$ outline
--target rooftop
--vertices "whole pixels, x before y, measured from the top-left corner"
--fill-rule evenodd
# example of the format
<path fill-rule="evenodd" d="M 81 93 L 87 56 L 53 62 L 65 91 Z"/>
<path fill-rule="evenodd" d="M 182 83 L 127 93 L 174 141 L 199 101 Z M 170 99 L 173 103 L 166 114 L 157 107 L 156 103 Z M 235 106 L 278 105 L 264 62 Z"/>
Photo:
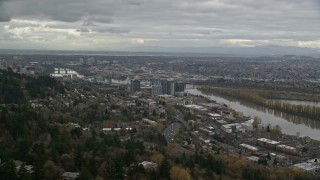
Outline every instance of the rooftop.
<path fill-rule="evenodd" d="M 221 115 L 216 113 L 212 114 L 213 113 L 209 113 L 207 114 L 213 117 L 221 117 Z"/>
<path fill-rule="evenodd" d="M 256 139 L 259 141 L 274 145 L 278 144 L 281 142 L 270 140 L 271 139 L 261 138 L 260 139 Z"/>
<path fill-rule="evenodd" d="M 249 149 L 253 151 L 258 151 L 258 148 L 247 144 L 241 144 L 239 145 L 245 148 Z"/>
<path fill-rule="evenodd" d="M 318 169 L 320 169 L 320 164 L 316 163 L 308 163 L 304 162 L 306 163 L 301 163 L 293 165 L 295 167 L 302 169 L 306 171 L 312 171 Z"/>
<path fill-rule="evenodd" d="M 142 165 L 145 169 L 153 168 L 156 168 L 158 166 L 157 163 L 155 163 L 147 161 L 144 161 L 138 164 Z"/>
<path fill-rule="evenodd" d="M 240 127 L 242 126 L 238 123 L 231 123 L 233 124 L 229 124 L 221 125 L 225 128 L 228 129 L 234 126 L 239 127 Z"/>
<path fill-rule="evenodd" d="M 295 150 L 296 148 L 289 146 L 281 144 L 282 145 L 277 145 L 277 147 L 278 147 L 291 150 Z"/>
<path fill-rule="evenodd" d="M 255 156 L 251 156 L 246 158 L 248 159 L 248 160 L 256 162 L 260 159 L 259 158 Z"/>
<path fill-rule="evenodd" d="M 191 105 L 185 105 L 185 107 L 199 110 L 204 111 L 208 110 L 205 108 L 205 107 L 193 104 Z"/>
<path fill-rule="evenodd" d="M 215 120 L 219 123 L 222 124 L 226 124 L 227 122 L 223 120 Z"/>
<path fill-rule="evenodd" d="M 64 172 L 62 175 L 62 177 L 69 178 L 73 178 L 73 179 L 77 178 L 80 174 L 75 172 Z"/>

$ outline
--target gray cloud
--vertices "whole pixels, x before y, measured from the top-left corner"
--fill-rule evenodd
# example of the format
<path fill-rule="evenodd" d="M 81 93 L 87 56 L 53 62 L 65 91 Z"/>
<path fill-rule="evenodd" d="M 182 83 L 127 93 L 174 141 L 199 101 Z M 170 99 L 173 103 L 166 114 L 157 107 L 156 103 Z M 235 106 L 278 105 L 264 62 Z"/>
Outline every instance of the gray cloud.
<path fill-rule="evenodd" d="M 105 17 L 101 16 L 97 17 L 93 16 L 94 17 L 90 17 L 84 20 L 83 22 L 83 26 L 95 26 L 95 23 L 104 23 L 108 24 L 113 23 L 113 20 L 109 17 Z"/>
<path fill-rule="evenodd" d="M 0 22 L 7 22 L 11 20 L 11 18 L 8 14 L 7 11 L 3 5 L 3 3 L 7 2 L 9 0 L 0 0 Z"/>
<path fill-rule="evenodd" d="M 0 22 L 11 25 L 11 28 L 15 27 L 17 31 L 24 26 L 33 26 L 35 25 L 19 23 L 11 21 L 13 19 L 25 19 L 37 21 L 53 21 L 54 23 L 46 25 L 47 29 L 42 29 L 46 40 L 49 33 L 63 33 L 63 29 L 69 33 L 80 33 L 79 39 L 83 38 L 84 42 L 88 38 L 93 41 L 96 36 L 100 42 L 104 39 L 116 39 L 117 42 L 132 42 L 132 39 L 143 39 L 152 45 L 175 46 L 199 45 L 204 46 L 213 44 L 218 45 L 226 39 L 232 39 L 226 42 L 245 42 L 238 39 L 248 40 L 252 43 L 279 43 L 280 40 L 300 42 L 298 41 L 315 41 L 319 40 L 318 33 L 320 26 L 320 3 L 316 0 L 303 1 L 299 0 L 270 0 L 266 1 L 248 0 L 171 0 L 90 0 L 0 0 Z M 51 34 L 50 37 L 55 36 Z"/>
<path fill-rule="evenodd" d="M 93 29 L 93 31 L 101 33 L 129 33 L 130 31 L 129 29 L 118 27 L 103 27 L 99 28 Z"/>
<path fill-rule="evenodd" d="M 0 6 L 0 22 L 7 22 L 11 20 L 11 18 L 5 14 L 4 15 L 4 11 Z"/>
<path fill-rule="evenodd" d="M 91 31 L 87 28 L 83 27 L 82 27 L 79 29 L 77 29 L 77 32 L 83 32 L 86 33 Z"/>
<path fill-rule="evenodd" d="M 100 14 L 105 16 L 113 13 L 113 9 L 111 7 L 117 4 L 113 2 L 108 1 L 94 0 L 89 2 L 85 0 L 70 0 L 66 1 L 62 0 L 19 0 L 17 1 L 5 1 L 2 6 L 8 9 L 6 15 L 10 17 L 23 17 L 25 16 L 42 19 L 43 18 L 49 18 L 55 20 L 67 22 L 75 22 L 81 20 L 84 16 L 88 15 L 95 14 L 99 15 Z"/>
<path fill-rule="evenodd" d="M 119 27 L 96 27 L 92 29 L 84 27 L 82 27 L 76 30 L 79 32 L 87 33 L 91 32 L 92 34 L 92 32 L 103 33 L 112 33 L 116 34 L 129 33 L 130 31 L 130 30 L 125 28 Z"/>

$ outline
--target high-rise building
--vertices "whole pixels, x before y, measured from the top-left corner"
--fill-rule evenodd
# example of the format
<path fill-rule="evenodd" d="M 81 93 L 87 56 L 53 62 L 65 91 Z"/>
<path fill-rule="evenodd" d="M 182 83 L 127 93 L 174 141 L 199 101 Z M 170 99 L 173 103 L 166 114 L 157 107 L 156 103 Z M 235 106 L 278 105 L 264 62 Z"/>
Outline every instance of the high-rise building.
<path fill-rule="evenodd" d="M 158 79 L 152 79 L 150 80 L 151 84 L 152 85 L 162 85 L 160 80 Z"/>
<path fill-rule="evenodd" d="M 186 84 L 185 86 L 185 83 L 181 82 L 177 82 L 176 84 L 175 82 L 175 92 L 184 92 L 185 88 Z"/>
<path fill-rule="evenodd" d="M 161 82 L 162 89 L 162 93 L 165 94 L 167 94 L 167 82 L 169 81 L 165 80 L 161 80 L 160 82 Z"/>
<path fill-rule="evenodd" d="M 162 86 L 160 85 L 152 85 L 152 94 L 153 96 L 157 96 L 163 94 L 162 90 Z"/>
<path fill-rule="evenodd" d="M 131 90 L 132 92 L 136 92 L 140 91 L 140 84 L 141 84 L 140 80 L 131 80 Z"/>
<path fill-rule="evenodd" d="M 174 81 L 167 81 L 167 88 L 166 92 L 167 90 L 166 94 L 170 95 L 174 95 L 175 91 L 175 85 Z"/>
<path fill-rule="evenodd" d="M 163 94 L 174 95 L 175 89 L 175 85 L 174 81 L 166 80 L 161 80 L 162 92 Z"/>

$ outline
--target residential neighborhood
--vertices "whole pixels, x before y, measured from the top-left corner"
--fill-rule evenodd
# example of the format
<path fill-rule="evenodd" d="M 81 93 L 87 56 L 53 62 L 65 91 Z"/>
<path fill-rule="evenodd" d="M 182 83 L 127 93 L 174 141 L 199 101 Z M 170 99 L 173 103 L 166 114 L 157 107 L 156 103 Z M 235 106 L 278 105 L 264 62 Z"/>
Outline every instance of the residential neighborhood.
<path fill-rule="evenodd" d="M 193 93 L 196 88 L 201 77 L 196 80 L 188 75 L 171 70 L 165 72 L 157 67 L 166 67 L 152 61 L 144 66 L 138 64 L 132 64 L 128 67 L 123 66 L 122 62 L 114 60 L 110 61 L 102 60 L 98 58 L 83 59 L 78 62 L 69 62 L 74 68 L 73 70 L 56 66 L 63 61 L 37 63 L 34 74 L 42 74 L 54 67 L 54 72 L 48 74 L 63 84 L 65 90 L 53 89 L 48 89 L 51 93 L 46 98 L 35 98 L 28 100 L 28 106 L 38 113 L 44 113 L 55 112 L 51 119 L 55 119 L 54 126 L 70 133 L 73 138 L 77 139 L 84 135 L 90 137 L 94 134 L 105 136 L 118 137 L 121 143 L 136 141 L 148 149 L 157 149 L 161 146 L 174 146 L 184 153 L 195 153 L 224 154 L 241 156 L 246 161 L 265 165 L 270 167 L 277 166 L 297 168 L 317 176 L 319 171 L 318 161 L 310 161 L 310 159 L 318 159 L 320 154 L 317 149 L 320 145 L 320 140 L 286 134 L 281 131 L 281 127 L 261 121 L 260 117 L 247 116 L 223 103 L 218 102 L 206 96 Z M 142 165 L 144 169 L 156 169 L 160 166 L 159 162 L 152 162 L 152 158 L 141 159 L 138 165 Z M 61 179 L 76 179 L 80 172 L 65 171 L 61 175 Z M 29 172 L 33 172 L 32 167 L 23 163 Z M 19 169 L 22 163 L 18 163 L 15 168 Z M 15 66 L 28 66 L 25 64 L 16 64 Z M 172 61 L 171 65 L 182 61 Z M 72 68 L 67 63 L 65 67 Z"/>

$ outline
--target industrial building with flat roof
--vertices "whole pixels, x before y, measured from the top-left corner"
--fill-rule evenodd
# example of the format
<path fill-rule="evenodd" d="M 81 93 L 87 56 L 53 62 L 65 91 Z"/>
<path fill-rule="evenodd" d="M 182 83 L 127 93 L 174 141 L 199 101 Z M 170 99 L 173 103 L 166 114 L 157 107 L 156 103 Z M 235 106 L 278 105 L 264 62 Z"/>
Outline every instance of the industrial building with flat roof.
<path fill-rule="evenodd" d="M 279 146 L 278 144 L 276 148 L 278 152 L 279 151 L 286 153 L 292 154 L 296 154 L 297 152 L 296 148 L 289 146 L 281 144 Z"/>
<path fill-rule="evenodd" d="M 260 144 L 258 145 L 266 147 L 276 150 L 276 146 L 280 144 L 280 142 L 271 140 L 266 138 L 259 138 L 261 139 L 257 139 L 257 144 Z"/>

